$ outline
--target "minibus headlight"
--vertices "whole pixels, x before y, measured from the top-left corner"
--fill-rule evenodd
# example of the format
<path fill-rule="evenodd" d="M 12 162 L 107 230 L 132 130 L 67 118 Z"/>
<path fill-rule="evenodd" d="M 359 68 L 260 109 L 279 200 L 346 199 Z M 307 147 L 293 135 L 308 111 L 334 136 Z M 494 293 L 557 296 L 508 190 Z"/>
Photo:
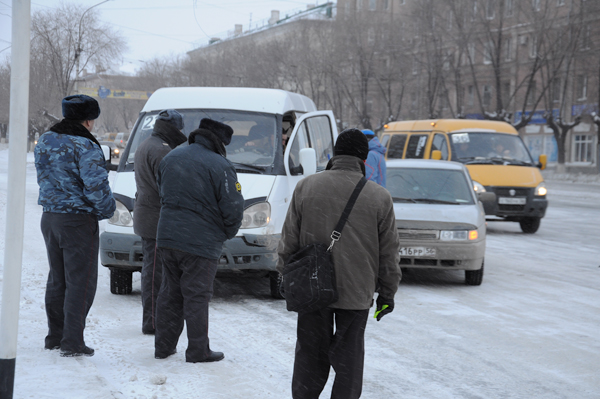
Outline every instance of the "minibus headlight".
<path fill-rule="evenodd" d="M 255 204 L 247 208 L 244 212 L 241 228 L 243 229 L 263 227 L 269 224 L 271 212 L 270 205 L 268 202 L 260 202 L 262 203 Z"/>
<path fill-rule="evenodd" d="M 115 200 L 116 205 L 116 209 L 112 217 L 108 221 L 109 224 L 118 225 L 116 226 L 133 227 L 133 219 L 131 214 L 127 208 L 119 201 Z"/>
<path fill-rule="evenodd" d="M 535 192 L 535 196 L 545 196 L 547 193 L 547 189 L 544 182 L 542 182 L 536 187 Z"/>
<path fill-rule="evenodd" d="M 479 194 L 480 193 L 486 192 L 486 191 L 485 187 L 481 184 L 475 181 L 473 181 L 474 189 L 475 192 Z"/>

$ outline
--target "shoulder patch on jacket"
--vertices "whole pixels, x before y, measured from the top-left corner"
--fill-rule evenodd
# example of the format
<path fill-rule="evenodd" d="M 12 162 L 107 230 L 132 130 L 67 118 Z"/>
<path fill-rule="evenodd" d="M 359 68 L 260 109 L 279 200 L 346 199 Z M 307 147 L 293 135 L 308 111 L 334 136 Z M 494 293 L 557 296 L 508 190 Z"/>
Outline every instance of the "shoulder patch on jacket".
<path fill-rule="evenodd" d="M 242 187 L 241 189 L 241 184 L 238 182 L 236 182 L 235 185 L 237 192 L 241 193 Z"/>

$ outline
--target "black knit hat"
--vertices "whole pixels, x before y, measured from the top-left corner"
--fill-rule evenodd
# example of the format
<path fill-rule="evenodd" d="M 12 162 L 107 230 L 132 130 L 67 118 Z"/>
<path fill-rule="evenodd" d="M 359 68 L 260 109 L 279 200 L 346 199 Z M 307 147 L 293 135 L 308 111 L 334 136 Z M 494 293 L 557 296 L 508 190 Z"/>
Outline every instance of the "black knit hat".
<path fill-rule="evenodd" d="M 98 102 L 92 97 L 85 95 L 73 95 L 65 97 L 62 101 L 62 111 L 64 118 L 80 121 L 89 120 L 94 120 L 98 118 L 100 114 L 100 108 Z"/>
<path fill-rule="evenodd" d="M 229 145 L 231 138 L 233 134 L 233 130 L 230 126 L 220 122 L 207 118 L 203 118 L 200 123 L 199 128 L 208 130 L 215 134 L 223 143 L 225 145 Z"/>
<path fill-rule="evenodd" d="M 364 161 L 367 159 L 369 151 L 368 146 L 369 146 L 368 141 L 365 135 L 362 131 L 355 128 L 350 128 L 341 132 L 336 141 L 334 149 L 334 155 L 348 155 L 357 157 Z"/>

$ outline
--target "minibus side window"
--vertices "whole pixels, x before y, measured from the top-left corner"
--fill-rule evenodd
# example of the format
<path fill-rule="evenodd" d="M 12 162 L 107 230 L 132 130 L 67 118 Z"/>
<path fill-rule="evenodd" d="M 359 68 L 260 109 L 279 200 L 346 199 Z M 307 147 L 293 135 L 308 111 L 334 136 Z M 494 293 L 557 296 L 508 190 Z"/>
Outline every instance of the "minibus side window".
<path fill-rule="evenodd" d="M 435 150 L 439 150 L 441 152 L 442 156 L 441 160 L 447 160 L 448 158 L 448 146 L 446 137 L 442 134 L 435 134 L 434 138 L 432 142 L 431 153 Z"/>
<path fill-rule="evenodd" d="M 407 134 L 395 134 L 391 136 L 389 147 L 387 151 L 387 159 L 402 159 L 407 138 Z"/>
<path fill-rule="evenodd" d="M 409 139 L 406 151 L 405 159 L 424 159 L 424 151 L 428 136 L 427 134 L 413 134 Z"/>
<path fill-rule="evenodd" d="M 308 126 L 308 130 L 310 142 L 310 147 L 315 150 L 317 159 L 317 171 L 325 170 L 328 162 L 333 156 L 333 137 L 331 129 L 331 124 L 327 116 L 316 116 L 306 120 Z"/>

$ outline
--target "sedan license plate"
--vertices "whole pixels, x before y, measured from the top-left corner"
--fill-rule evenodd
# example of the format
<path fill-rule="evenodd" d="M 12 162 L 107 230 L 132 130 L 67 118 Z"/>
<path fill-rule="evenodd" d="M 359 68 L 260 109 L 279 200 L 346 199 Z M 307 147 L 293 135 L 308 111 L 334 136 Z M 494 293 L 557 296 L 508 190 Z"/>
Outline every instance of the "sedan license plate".
<path fill-rule="evenodd" d="M 434 257 L 436 254 L 436 248 L 416 247 L 400 247 L 399 251 L 400 255 L 406 256 L 423 257 Z"/>
<path fill-rule="evenodd" d="M 513 198 L 509 197 L 500 197 L 498 198 L 498 202 L 499 204 L 512 205 L 525 205 L 526 203 L 526 198 L 524 197 L 517 197 Z"/>

